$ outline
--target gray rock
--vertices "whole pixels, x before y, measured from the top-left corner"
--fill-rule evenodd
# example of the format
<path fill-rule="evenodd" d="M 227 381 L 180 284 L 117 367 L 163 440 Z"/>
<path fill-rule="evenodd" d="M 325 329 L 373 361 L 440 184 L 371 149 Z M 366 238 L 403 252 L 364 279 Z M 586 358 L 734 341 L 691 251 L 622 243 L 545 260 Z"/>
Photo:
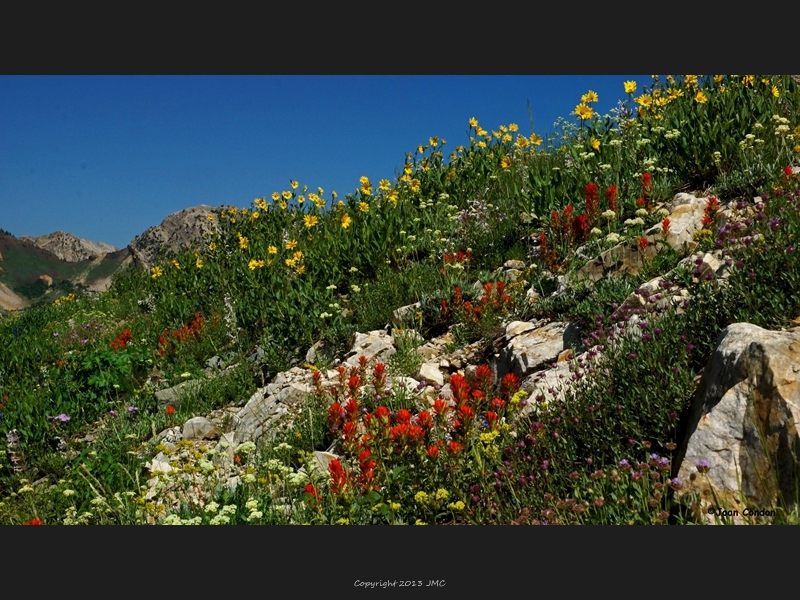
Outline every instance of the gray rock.
<path fill-rule="evenodd" d="M 421 366 L 417 375 L 417 378 L 440 386 L 444 384 L 444 378 L 439 368 L 439 362 L 424 362 Z"/>
<path fill-rule="evenodd" d="M 183 426 L 182 435 L 183 439 L 215 439 L 219 435 L 216 428 L 209 420 L 201 416 L 200 416 L 189 419 Z"/>
<path fill-rule="evenodd" d="M 183 398 L 188 394 L 196 392 L 202 384 L 201 380 L 188 380 L 172 387 L 161 390 L 155 392 L 155 398 L 159 409 L 163 409 L 168 405 L 179 406 Z"/>
<path fill-rule="evenodd" d="M 393 338 L 384 330 L 377 330 L 364 334 L 355 332 L 350 351 L 345 356 L 344 364 L 348 366 L 354 366 L 359 364 L 360 356 L 365 356 L 370 362 L 385 362 L 388 358 L 396 352 Z"/>
<path fill-rule="evenodd" d="M 392 324 L 397 328 L 403 328 L 407 326 L 412 319 L 415 312 L 420 309 L 421 303 L 417 302 L 417 303 L 412 304 L 401 307 L 394 310 L 392 316 Z"/>
<path fill-rule="evenodd" d="M 567 348 L 579 348 L 582 342 L 579 329 L 574 324 L 562 322 L 554 322 L 533 330 L 518 334 L 501 349 L 491 365 L 499 379 L 511 371 L 522 379 L 548 364 L 555 362 L 560 354 Z"/>

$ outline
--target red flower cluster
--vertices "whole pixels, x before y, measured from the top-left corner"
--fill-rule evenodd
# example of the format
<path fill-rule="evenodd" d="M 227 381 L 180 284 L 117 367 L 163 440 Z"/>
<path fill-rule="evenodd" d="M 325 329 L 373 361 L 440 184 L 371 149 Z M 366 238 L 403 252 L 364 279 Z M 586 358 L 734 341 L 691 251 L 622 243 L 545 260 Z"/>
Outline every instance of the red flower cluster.
<path fill-rule="evenodd" d="M 158 351 L 160 356 L 164 356 L 167 350 L 170 349 L 174 352 L 178 349 L 174 342 L 168 338 L 172 337 L 178 342 L 183 343 L 190 339 L 199 335 L 205 323 L 204 319 L 201 313 L 197 312 L 190 325 L 183 325 L 180 329 L 174 330 L 165 330 L 159 338 L 159 347 Z"/>
<path fill-rule="evenodd" d="M 495 314 L 506 311 L 510 308 L 512 299 L 505 291 L 505 284 L 502 280 L 494 283 L 488 282 L 483 285 L 484 294 L 475 306 L 470 300 L 464 301 L 460 287 L 456 287 L 453 295 L 452 304 L 453 310 L 463 317 L 464 322 L 477 324 L 488 314 Z M 443 314 L 449 313 L 446 301 L 442 300 Z"/>
<path fill-rule="evenodd" d="M 720 209 L 719 203 L 716 197 L 712 196 L 709 197 L 705 208 L 704 215 L 701 222 L 702 222 L 703 227 L 710 227 L 716 222 L 716 216 Z"/>
<path fill-rule="evenodd" d="M 614 185 L 612 185 L 607 189 L 605 194 L 609 209 L 615 211 L 613 212 L 618 212 L 617 191 L 617 187 Z"/>
<path fill-rule="evenodd" d="M 665 218 L 662 222 L 662 236 L 665 240 L 670 234 L 670 226 L 671 224 L 669 218 Z"/>
<path fill-rule="evenodd" d="M 546 234 L 542 233 L 539 237 L 540 246 L 539 249 L 539 255 L 544 264 L 550 267 L 556 262 L 557 257 L 556 250 L 551 250 L 548 243 Z"/>
<path fill-rule="evenodd" d="M 597 193 L 595 184 L 594 191 L 587 190 L 587 215 L 573 215 L 574 210 L 572 205 L 567 205 L 561 215 L 556 211 L 551 212 L 551 227 L 554 237 L 560 245 L 570 244 L 574 242 L 583 242 L 588 236 L 591 220 L 597 216 Z"/>
<path fill-rule="evenodd" d="M 392 471 L 392 465 L 422 460 L 436 468 L 456 468 L 453 457 L 461 454 L 467 446 L 469 433 L 482 422 L 484 427 L 498 428 L 510 405 L 510 399 L 519 389 L 519 378 L 512 374 L 503 377 L 495 396 L 494 377 L 490 368 L 482 364 L 469 380 L 456 373 L 450 379 L 453 402 L 438 397 L 429 410 L 414 411 L 403 407 L 394 412 L 382 404 L 369 413 L 364 410 L 354 394 L 341 401 L 334 399 L 328 410 L 327 423 L 329 430 L 338 437 L 345 455 L 331 461 L 328 466 L 331 493 L 335 496 L 346 494 L 365 494 L 381 488 L 380 474 Z M 385 386 L 385 364 L 376 364 L 372 370 L 372 386 Z M 310 484 L 305 487 L 307 504 L 317 507 L 321 499 L 316 487 Z M 341 393 L 349 393 L 348 384 L 358 376 L 352 374 L 348 380 L 345 368 L 340 373 Z M 328 393 L 336 399 L 337 390 L 332 388 Z"/>
<path fill-rule="evenodd" d="M 22 523 L 22 525 L 44 525 L 44 523 L 41 519 L 37 518 L 34 518 L 26 522 Z"/>
<path fill-rule="evenodd" d="M 599 211 L 599 199 L 598 186 L 593 182 L 591 182 L 585 186 L 585 206 L 586 214 L 590 226 L 592 226 L 596 223 Z"/>
<path fill-rule="evenodd" d="M 127 344 L 132 338 L 132 333 L 130 329 L 126 329 L 123 333 L 110 343 L 110 347 L 116 351 L 126 348 Z"/>
<path fill-rule="evenodd" d="M 642 174 L 641 182 L 642 184 L 642 205 L 646 206 L 649 211 L 650 209 L 650 196 L 653 191 L 653 187 L 651 174 L 648 171 Z"/>
<path fill-rule="evenodd" d="M 473 256 L 472 251 L 465 251 L 459 250 L 458 252 L 450 254 L 451 253 L 444 253 L 443 258 L 445 264 L 451 264 L 462 263 L 466 261 L 472 260 Z"/>

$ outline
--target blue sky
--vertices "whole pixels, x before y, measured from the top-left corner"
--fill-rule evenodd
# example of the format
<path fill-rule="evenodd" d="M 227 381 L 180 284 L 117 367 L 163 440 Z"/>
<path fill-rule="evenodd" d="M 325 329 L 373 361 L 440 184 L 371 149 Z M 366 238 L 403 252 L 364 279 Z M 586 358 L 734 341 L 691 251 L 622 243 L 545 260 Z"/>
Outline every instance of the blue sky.
<path fill-rule="evenodd" d="M 600 95 L 596 110 L 605 114 L 624 96 L 623 81 L 634 79 L 642 86 L 651 82 L 650 75 L 484 76 L 0 76 L 0 227 L 16 235 L 43 235 L 60 229 L 88 239 L 124 247 L 137 235 L 175 211 L 200 204 L 249 206 L 253 198 L 288 189 L 291 178 L 312 189 L 323 187 L 327 199 L 332 189 L 341 197 L 359 187 L 359 177 L 396 179 L 406 154 L 435 135 L 446 140 L 445 157 L 459 144 L 468 144 L 468 119 L 474 116 L 486 130 L 515 122 L 522 133 L 530 134 L 529 99 L 536 132 L 543 136 L 552 130 L 557 117 L 568 117 L 582 95 L 591 89 Z"/>

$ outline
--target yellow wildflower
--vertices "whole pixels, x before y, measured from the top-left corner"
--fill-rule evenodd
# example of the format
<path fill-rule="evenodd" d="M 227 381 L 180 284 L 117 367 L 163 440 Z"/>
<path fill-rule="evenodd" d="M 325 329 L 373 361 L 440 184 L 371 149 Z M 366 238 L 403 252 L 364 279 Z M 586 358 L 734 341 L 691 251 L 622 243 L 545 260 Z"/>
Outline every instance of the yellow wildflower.
<path fill-rule="evenodd" d="M 596 151 L 600 149 L 601 143 L 598 139 L 594 138 L 592 138 L 590 142 L 590 146 Z"/>
<path fill-rule="evenodd" d="M 685 75 L 684 77 L 686 85 L 688 86 L 692 86 L 697 85 L 698 80 L 698 76 L 696 75 Z"/>
<path fill-rule="evenodd" d="M 359 202 L 358 207 L 361 212 L 368 212 L 369 210 L 369 204 L 365 202 Z"/>
<path fill-rule="evenodd" d="M 512 141 L 513 137 L 510 133 L 505 133 L 501 139 L 502 142 L 508 142 Z"/>
<path fill-rule="evenodd" d="M 669 100 L 673 100 L 679 97 L 682 97 L 684 94 L 682 90 L 677 88 L 671 88 L 668 92 L 668 96 Z"/>
<path fill-rule="evenodd" d="M 629 80 L 631 81 L 625 81 L 623 84 L 625 93 L 632 94 L 636 92 L 637 88 L 637 84 L 635 81 Z"/>
<path fill-rule="evenodd" d="M 208 213 L 207 217 L 209 221 L 213 221 L 214 220 L 214 216 L 213 213 Z"/>
<path fill-rule="evenodd" d="M 721 83 L 724 79 L 724 75 L 714 75 L 713 77 L 713 81 L 716 83 Z"/>
<path fill-rule="evenodd" d="M 285 210 L 288 206 L 287 202 L 283 201 L 280 201 L 279 205 L 282 210 Z"/>
<path fill-rule="evenodd" d="M 290 183 L 292 189 L 297 189 L 299 184 L 298 181 L 294 180 L 291 180 Z"/>
<path fill-rule="evenodd" d="M 255 205 L 262 210 L 267 210 L 267 208 L 266 199 L 262 197 L 263 198 L 258 198 L 254 200 Z"/>
<path fill-rule="evenodd" d="M 216 243 L 214 242 L 210 242 L 208 246 L 208 248 L 210 251 L 214 251 L 216 248 Z"/>
<path fill-rule="evenodd" d="M 751 87 L 754 83 L 754 75 L 744 75 L 742 79 L 742 83 L 744 87 Z"/>
<path fill-rule="evenodd" d="M 530 137 L 529 139 L 531 144 L 535 146 L 539 146 L 543 143 L 543 139 L 537 134 L 533 133 Z"/>
<path fill-rule="evenodd" d="M 636 103 L 643 107 L 647 107 L 651 106 L 652 102 L 652 96 L 645 94 L 643 94 L 633 99 Z"/>
<path fill-rule="evenodd" d="M 341 222 L 341 227 L 345 229 L 349 227 L 352 221 L 351 217 L 346 213 L 342 215 Z"/>
<path fill-rule="evenodd" d="M 478 136 L 485 136 L 489 133 L 484 129 L 482 128 L 478 128 L 476 133 L 477 133 Z"/>
<path fill-rule="evenodd" d="M 477 143 L 478 147 L 483 148 L 485 149 L 487 146 L 485 141 L 480 141 Z"/>
<path fill-rule="evenodd" d="M 501 164 L 502 168 L 507 169 L 511 167 L 512 163 L 512 159 L 508 156 L 504 156 L 501 160 Z"/>
<path fill-rule="evenodd" d="M 773 85 L 771 89 L 771 93 L 773 97 L 777 97 L 776 98 L 780 96 L 780 92 L 778 88 L 778 87 Z"/>
<path fill-rule="evenodd" d="M 513 133 L 513 132 L 517 132 L 519 128 L 517 124 L 516 123 L 512 123 L 508 125 L 508 130 Z"/>
<path fill-rule="evenodd" d="M 180 270 L 181 268 L 181 267 L 178 261 L 174 259 L 171 261 L 174 267 Z"/>
<path fill-rule="evenodd" d="M 379 188 L 384 191 L 388 191 L 390 188 L 390 184 L 389 180 L 385 179 L 381 179 L 379 182 Z"/>
<path fill-rule="evenodd" d="M 417 178 L 411 180 L 409 185 L 412 192 L 418 192 L 420 191 L 421 183 Z"/>
<path fill-rule="evenodd" d="M 529 142 L 528 138 L 520 134 L 519 133 L 515 142 L 516 146 L 520 148 L 525 148 L 529 143 Z"/>
<path fill-rule="evenodd" d="M 366 176 L 361 176 L 359 180 L 361 185 L 361 187 L 371 187 L 371 183 L 368 177 Z"/>
<path fill-rule="evenodd" d="M 593 109 L 584 103 L 580 103 L 582 104 L 577 105 L 573 113 L 577 116 L 582 120 L 591 119 L 594 115 Z"/>
<path fill-rule="evenodd" d="M 298 261 L 302 261 L 302 260 L 304 256 L 303 252 L 298 250 L 299 251 L 295 251 L 293 255 L 294 260 Z"/>
<path fill-rule="evenodd" d="M 395 190 L 390 190 L 387 194 L 387 199 L 394 205 L 396 205 L 398 198 L 398 192 L 395 188 Z"/>
<path fill-rule="evenodd" d="M 243 236 L 242 235 L 241 233 L 237 232 L 238 239 L 239 241 L 239 245 L 240 249 L 246 249 L 248 246 L 249 241 L 247 237 Z"/>
<path fill-rule="evenodd" d="M 288 240 L 285 245 L 286 249 L 292 250 L 296 247 L 298 242 L 295 240 Z"/>
<path fill-rule="evenodd" d="M 338 196 L 336 191 L 332 191 L 332 199 L 335 200 Z"/>
<path fill-rule="evenodd" d="M 297 203 L 299 204 L 303 204 L 305 200 L 305 196 L 303 195 L 299 195 L 297 198 Z"/>
<path fill-rule="evenodd" d="M 299 275 L 305 272 L 305 265 L 299 265 L 295 270 L 295 272 Z"/>
<path fill-rule="evenodd" d="M 707 102 L 708 101 L 708 97 L 706 95 L 702 90 L 698 90 L 697 94 L 694 96 L 694 100 L 698 103 L 702 104 Z"/>
<path fill-rule="evenodd" d="M 315 215 L 310 215 L 308 214 L 304 216 L 304 225 L 307 229 L 315 226 L 315 225 L 319 223 L 319 217 Z"/>
<path fill-rule="evenodd" d="M 426 148 L 425 146 L 421 145 L 420 144 L 417 148 L 417 153 L 423 153 Z"/>
<path fill-rule="evenodd" d="M 151 269 L 151 277 L 154 279 L 163 275 L 163 272 L 161 268 L 157 266 L 156 266 Z"/>
<path fill-rule="evenodd" d="M 478 120 L 473 117 L 472 116 L 469 120 L 469 124 L 471 128 L 477 128 L 478 126 Z"/>
<path fill-rule="evenodd" d="M 289 200 L 292 198 L 292 192 L 287 190 L 288 191 L 283 191 L 282 194 L 283 199 L 288 201 Z"/>
<path fill-rule="evenodd" d="M 277 254 L 277 247 L 273 245 L 270 245 L 268 248 L 268 253 L 271 254 Z"/>
<path fill-rule="evenodd" d="M 196 268 L 200 269 L 201 268 L 203 267 L 203 261 L 201 258 L 197 258 L 196 263 Z"/>
<path fill-rule="evenodd" d="M 587 93 L 581 96 L 581 102 L 584 103 L 598 102 L 599 98 L 597 93 L 591 90 L 590 89 Z"/>
<path fill-rule="evenodd" d="M 251 270 L 255 270 L 255 269 L 260 267 L 264 267 L 264 261 L 262 260 L 251 259 L 248 264 L 248 266 Z"/>
<path fill-rule="evenodd" d="M 273 201 L 276 201 L 280 200 L 281 196 L 276 190 L 274 193 L 273 191 L 272 197 Z"/>
<path fill-rule="evenodd" d="M 494 131 L 494 130 L 490 133 L 492 133 L 492 137 L 499 139 L 502 137 L 502 133 L 499 131 Z"/>
<path fill-rule="evenodd" d="M 435 148 L 437 146 L 439 139 L 438 141 L 438 137 L 434 136 L 435 137 L 430 137 L 429 140 L 430 145 Z"/>
<path fill-rule="evenodd" d="M 288 267 L 293 268 L 295 267 L 297 261 L 295 260 L 297 259 L 287 259 L 289 258 L 285 259 L 285 263 Z"/>
<path fill-rule="evenodd" d="M 321 197 L 324 193 L 324 189 L 322 187 L 318 187 L 317 190 L 317 192 Z"/>

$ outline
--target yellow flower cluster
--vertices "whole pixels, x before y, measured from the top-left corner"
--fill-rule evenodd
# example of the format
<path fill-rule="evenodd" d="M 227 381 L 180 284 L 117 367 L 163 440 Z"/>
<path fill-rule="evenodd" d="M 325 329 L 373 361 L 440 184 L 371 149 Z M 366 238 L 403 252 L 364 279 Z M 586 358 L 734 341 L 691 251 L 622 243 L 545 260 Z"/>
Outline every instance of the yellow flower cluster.
<path fill-rule="evenodd" d="M 250 270 L 254 270 L 257 268 L 261 268 L 265 266 L 265 262 L 266 261 L 262 260 L 251 259 L 248 264 L 248 266 Z"/>
<path fill-rule="evenodd" d="M 63 303 L 75 301 L 76 297 L 75 293 L 71 293 L 67 295 L 59 298 L 54 301 L 53 304 L 57 306 L 58 305 Z"/>
<path fill-rule="evenodd" d="M 238 239 L 239 241 L 239 245 L 240 249 L 247 249 L 249 244 L 249 242 L 248 238 L 244 236 L 239 232 L 237 232 Z"/>
<path fill-rule="evenodd" d="M 163 275 L 163 272 L 161 268 L 157 266 L 153 266 L 151 270 L 151 277 L 154 279 L 159 277 Z"/>

